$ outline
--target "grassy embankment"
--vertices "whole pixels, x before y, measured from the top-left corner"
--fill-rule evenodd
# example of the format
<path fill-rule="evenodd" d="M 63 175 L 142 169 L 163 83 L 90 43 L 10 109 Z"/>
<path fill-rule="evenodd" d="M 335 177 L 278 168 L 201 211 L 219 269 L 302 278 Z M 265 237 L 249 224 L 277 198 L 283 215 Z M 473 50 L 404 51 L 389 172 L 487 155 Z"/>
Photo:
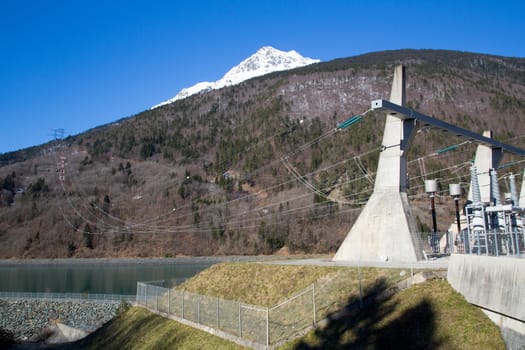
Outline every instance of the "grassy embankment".
<path fill-rule="evenodd" d="M 330 321 L 325 328 L 313 330 L 303 337 L 285 345 L 281 349 L 346 349 L 350 348 L 365 349 L 399 348 L 434 349 L 504 349 L 504 344 L 497 327 L 479 310 L 470 305 L 444 281 L 431 281 L 400 292 L 387 299 L 372 304 L 344 319 Z M 365 296 L 388 289 L 391 284 L 401 278 L 399 270 L 361 268 L 360 274 L 356 268 L 336 268 L 269 265 L 250 263 L 228 263 L 214 266 L 186 282 L 183 287 L 189 291 L 260 305 L 271 306 L 308 286 L 316 280 L 333 283 L 334 275 L 341 284 L 331 291 L 338 290 L 339 307 L 358 301 L 360 275 Z M 140 308 L 131 308 L 128 312 L 115 319 L 81 342 L 74 344 L 76 349 L 236 349 L 242 347 L 203 332 L 153 314 Z"/>

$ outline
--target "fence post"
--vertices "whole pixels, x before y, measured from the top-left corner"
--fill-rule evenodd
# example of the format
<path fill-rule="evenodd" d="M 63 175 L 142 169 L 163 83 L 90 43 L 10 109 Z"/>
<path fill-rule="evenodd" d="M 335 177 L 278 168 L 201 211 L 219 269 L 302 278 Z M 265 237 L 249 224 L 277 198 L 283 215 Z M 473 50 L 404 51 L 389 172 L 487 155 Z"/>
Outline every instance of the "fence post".
<path fill-rule="evenodd" d="M 184 292 L 185 292 L 183 288 L 182 293 L 182 316 L 183 320 L 185 318 L 184 311 Z"/>
<path fill-rule="evenodd" d="M 200 324 L 200 313 L 201 297 L 203 297 L 199 294 L 198 298 L 197 309 L 197 323 Z"/>
<path fill-rule="evenodd" d="M 358 270 L 359 288 L 359 303 L 361 309 L 363 306 L 363 293 L 362 288 L 361 273 L 361 269 L 360 262 L 359 260 L 358 266 Z"/>
<path fill-rule="evenodd" d="M 242 308 L 241 303 L 238 303 L 239 307 L 239 337 L 242 338 Z"/>
<path fill-rule="evenodd" d="M 267 306 L 266 311 L 266 348 L 269 349 L 270 340 L 269 335 L 270 337 L 269 328 L 269 309 Z"/>
<path fill-rule="evenodd" d="M 154 290 L 155 290 L 156 302 L 156 310 L 158 313 L 159 309 L 158 293 L 158 287 L 155 287 Z"/>
<path fill-rule="evenodd" d="M 148 296 L 151 296 L 150 302 L 148 304 L 148 308 L 151 308 L 153 311 L 153 295 L 154 297 L 153 291 L 153 287 L 152 285 L 148 285 Z"/>
<path fill-rule="evenodd" d="M 313 313 L 313 325 L 315 328 L 316 324 L 316 298 L 315 287 L 315 283 L 313 283 L 312 286 L 312 295 Z"/>
<path fill-rule="evenodd" d="M 220 312 L 219 298 L 216 298 L 217 302 L 216 305 L 217 325 L 217 329 L 220 330 L 220 321 L 219 310 Z"/>
<path fill-rule="evenodd" d="M 171 314 L 171 289 L 168 289 L 168 314 Z"/>

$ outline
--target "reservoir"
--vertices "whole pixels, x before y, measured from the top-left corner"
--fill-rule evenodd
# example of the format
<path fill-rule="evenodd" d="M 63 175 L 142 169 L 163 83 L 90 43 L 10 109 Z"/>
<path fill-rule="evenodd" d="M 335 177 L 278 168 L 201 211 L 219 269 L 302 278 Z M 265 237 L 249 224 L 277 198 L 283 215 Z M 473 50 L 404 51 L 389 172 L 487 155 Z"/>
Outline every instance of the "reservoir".
<path fill-rule="evenodd" d="M 154 281 L 165 280 L 172 284 L 179 284 L 203 270 L 214 264 L 225 261 L 237 260 L 248 260 L 244 257 L 216 257 L 204 257 L 200 258 L 145 259 L 93 259 L 71 260 L 66 259 L 34 261 L 18 261 L 0 260 L 0 292 L 38 292 L 71 293 L 110 294 L 132 295 L 136 293 L 137 281 Z"/>

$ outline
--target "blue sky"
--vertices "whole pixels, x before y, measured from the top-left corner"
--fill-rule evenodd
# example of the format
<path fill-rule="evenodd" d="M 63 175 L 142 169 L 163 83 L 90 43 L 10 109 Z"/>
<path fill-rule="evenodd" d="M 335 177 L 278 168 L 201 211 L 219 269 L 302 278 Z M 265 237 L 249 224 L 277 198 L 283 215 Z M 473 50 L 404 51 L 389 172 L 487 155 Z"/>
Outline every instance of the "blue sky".
<path fill-rule="evenodd" d="M 272 46 L 283 51 L 296 50 L 304 56 L 324 61 L 376 51 L 405 48 L 449 49 L 525 58 L 525 1 L 450 1 L 446 0 L 388 1 L 323 0 L 319 1 L 270 0 L 266 1 L 212 0 L 181 1 L 131 0 L 124 1 L 80 0 L 0 0 L 0 153 L 40 144 L 52 139 L 52 129 L 65 128 L 65 135 L 74 135 L 93 127 L 135 114 L 176 95 L 179 90 L 201 81 L 214 81 L 263 46 Z"/>

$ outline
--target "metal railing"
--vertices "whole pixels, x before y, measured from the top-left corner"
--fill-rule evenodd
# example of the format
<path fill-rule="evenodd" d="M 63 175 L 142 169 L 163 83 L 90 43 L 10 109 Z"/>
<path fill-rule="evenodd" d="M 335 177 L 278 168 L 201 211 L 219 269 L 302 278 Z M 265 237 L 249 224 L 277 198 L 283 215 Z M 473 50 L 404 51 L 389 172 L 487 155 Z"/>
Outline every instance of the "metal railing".
<path fill-rule="evenodd" d="M 422 245 L 424 253 L 427 257 L 448 255 L 452 253 L 459 254 L 468 254 L 494 256 L 521 257 L 525 256 L 525 233 L 521 230 L 506 231 L 494 230 L 483 230 L 473 231 L 465 229 L 459 234 L 448 232 L 445 233 L 441 232 L 432 233 L 422 232 L 416 234 Z"/>
<path fill-rule="evenodd" d="M 12 300 L 29 299 L 41 300 L 60 301 L 64 302 L 69 301 L 89 301 L 100 302 L 119 303 L 123 300 L 131 303 L 135 303 L 136 295 L 101 294 L 79 293 L 61 293 L 39 292 L 0 292 L 0 299 L 8 299 Z"/>
<path fill-rule="evenodd" d="M 417 232 L 413 238 L 418 240 L 423 252 L 426 259 L 433 257 L 447 255 L 451 254 L 451 247 L 448 237 L 449 239 L 448 233 L 438 232 Z"/>
<path fill-rule="evenodd" d="M 454 243 L 455 249 L 453 253 L 495 256 L 500 256 L 523 257 L 525 254 L 525 235 L 523 231 L 516 230 L 511 232 L 498 231 L 494 230 L 492 232 L 480 231 L 473 231 L 463 230 L 460 235 L 457 235 Z"/>
<path fill-rule="evenodd" d="M 201 325 L 220 331 L 249 342 L 257 344 L 257 348 L 269 349 L 292 339 L 308 330 L 330 314 L 348 305 L 348 295 L 354 295 L 356 303 L 360 298 L 361 293 L 368 293 L 366 286 L 362 287 L 360 282 L 356 284 L 357 270 L 352 275 L 347 273 L 348 269 L 344 269 L 316 282 L 293 296 L 278 304 L 271 307 L 263 307 L 209 296 L 201 295 L 182 290 L 163 287 L 145 282 L 138 282 L 136 304 L 157 312 L 162 313 L 182 319 L 196 325 Z"/>

